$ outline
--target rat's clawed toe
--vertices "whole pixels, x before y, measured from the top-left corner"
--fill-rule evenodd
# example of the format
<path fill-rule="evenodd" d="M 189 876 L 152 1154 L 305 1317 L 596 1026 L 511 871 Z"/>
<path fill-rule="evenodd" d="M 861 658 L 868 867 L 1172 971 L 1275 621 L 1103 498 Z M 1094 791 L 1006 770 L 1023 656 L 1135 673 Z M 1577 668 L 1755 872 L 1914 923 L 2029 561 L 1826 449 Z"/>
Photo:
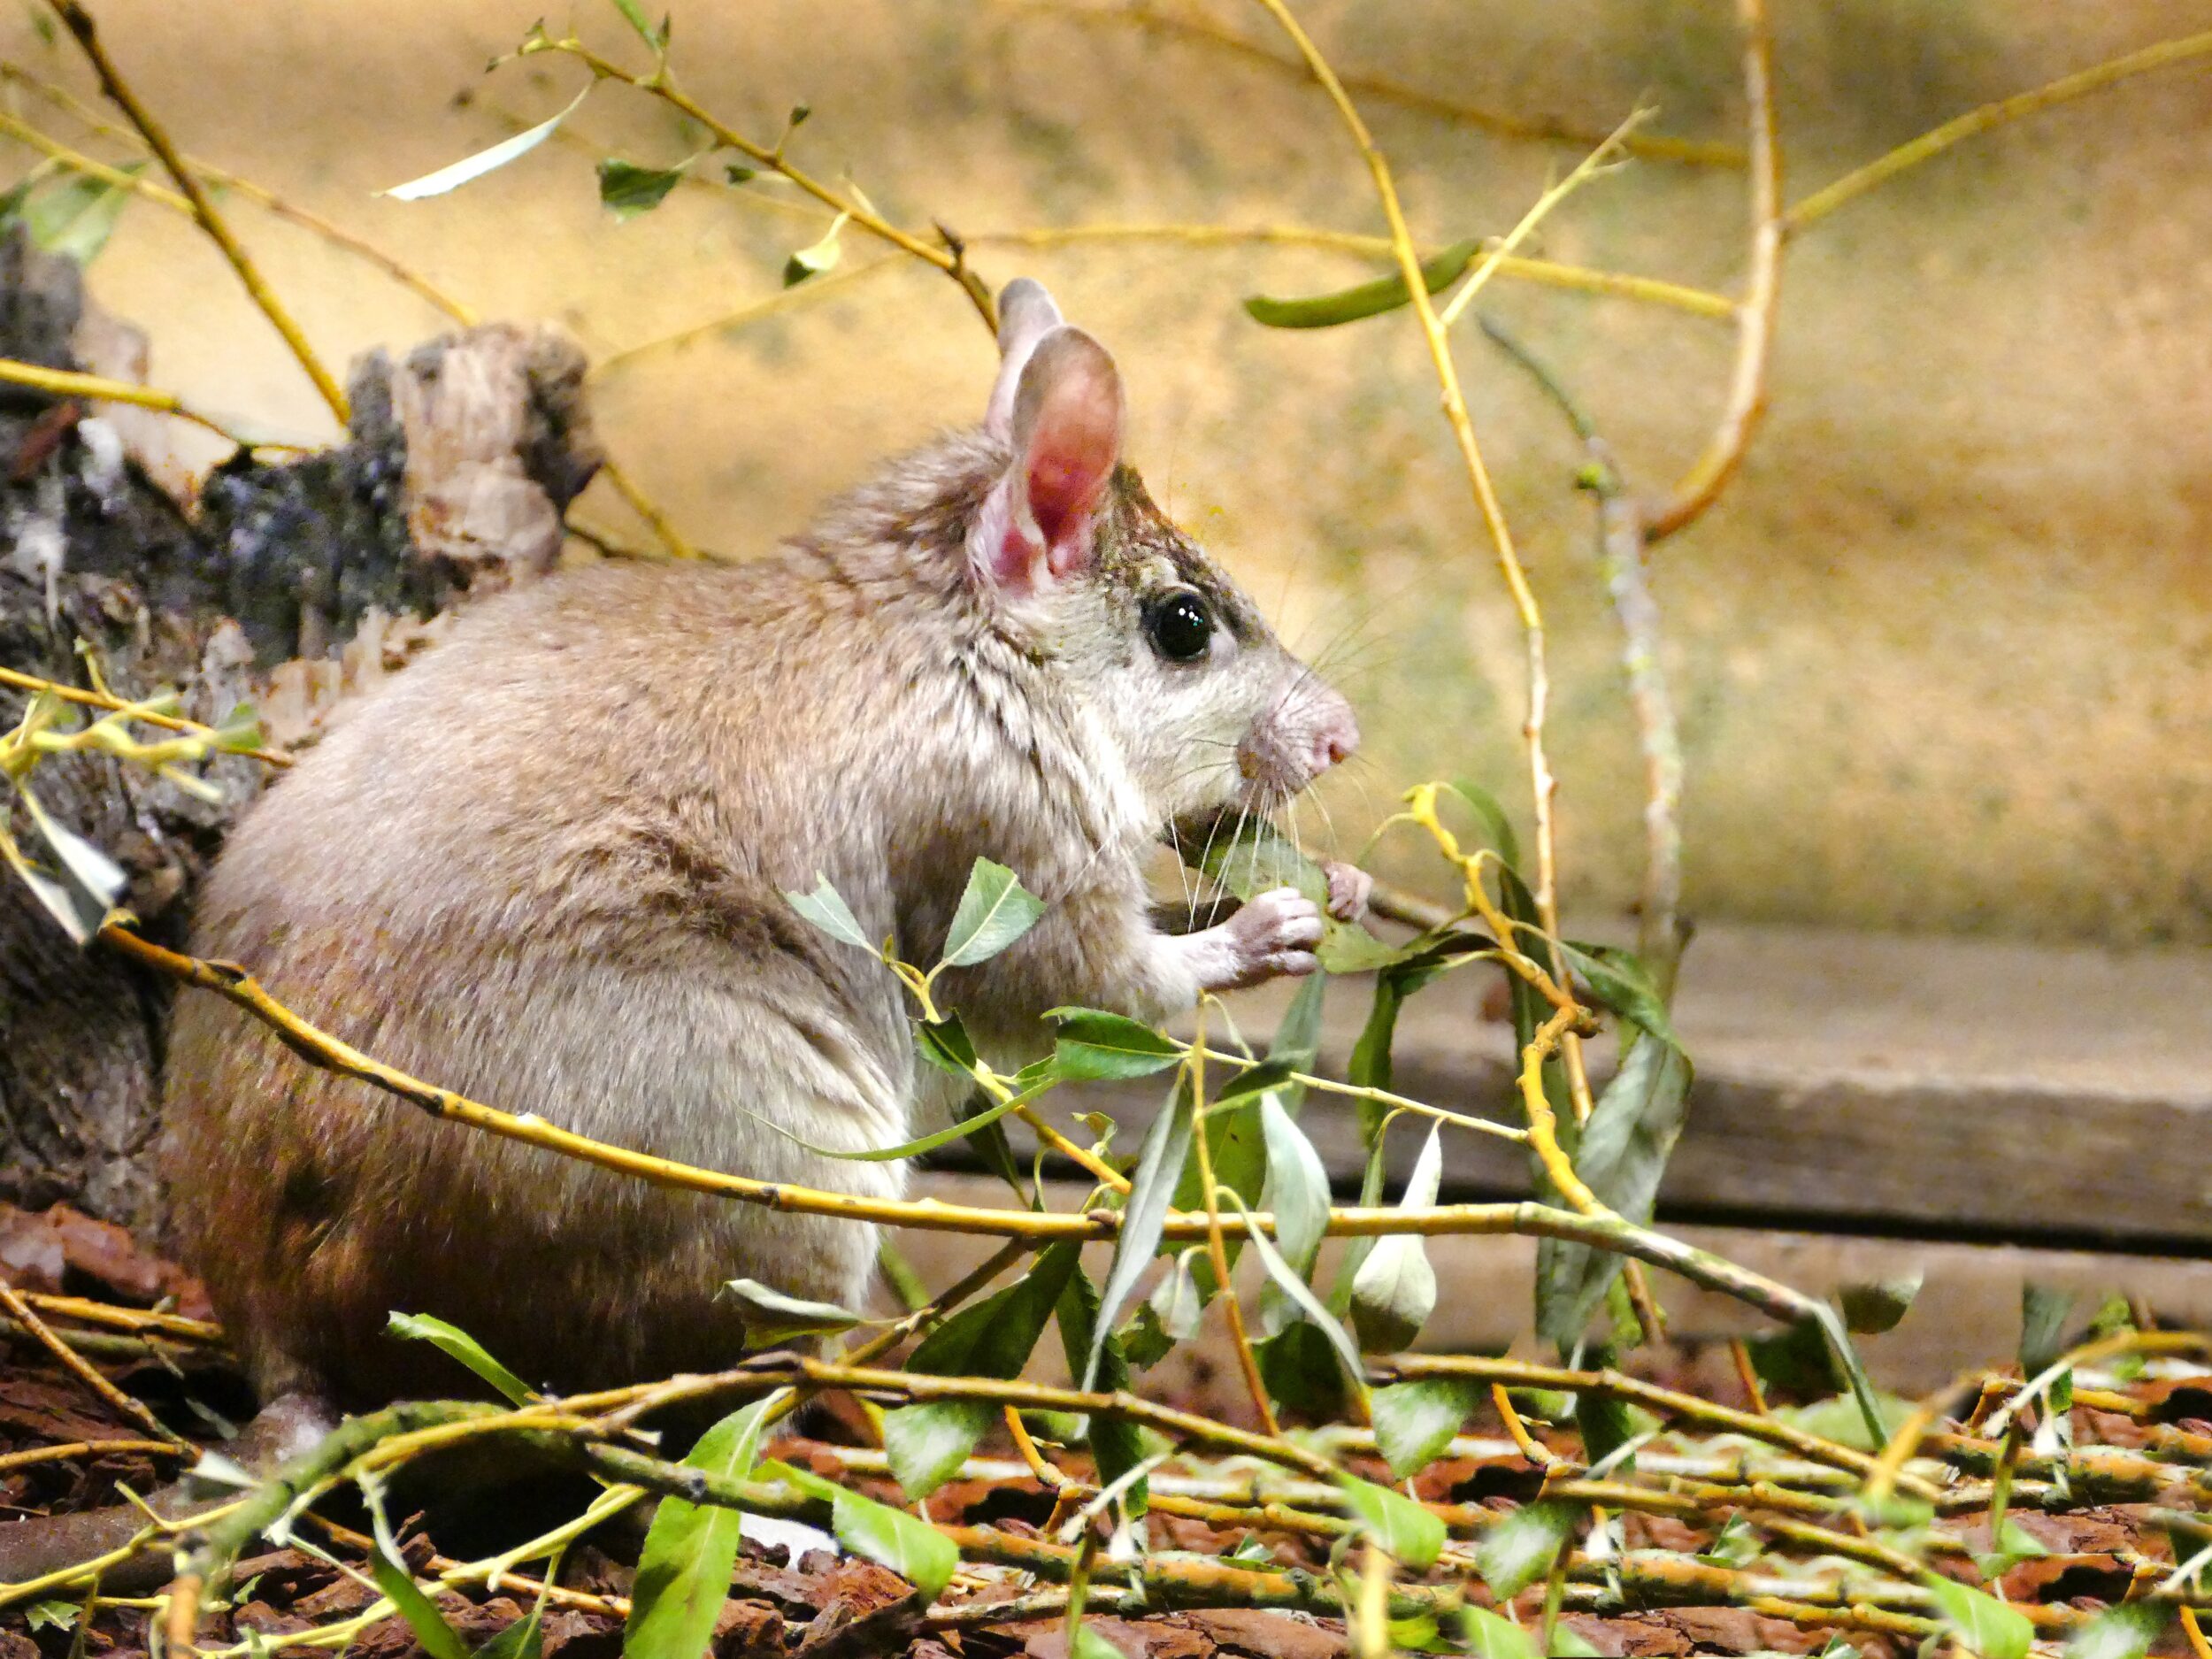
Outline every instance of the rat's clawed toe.
<path fill-rule="evenodd" d="M 1281 887 L 1254 895 L 1222 927 L 1233 951 L 1234 983 L 1245 987 L 1276 976 L 1309 974 L 1318 966 L 1313 949 L 1321 941 L 1324 926 L 1320 907 L 1293 887 Z"/>
<path fill-rule="evenodd" d="M 1357 921 L 1365 914 L 1374 885 L 1373 879 L 1368 872 L 1350 864 L 1331 861 L 1322 866 L 1328 883 L 1327 913 L 1332 917 L 1348 923 Z"/>

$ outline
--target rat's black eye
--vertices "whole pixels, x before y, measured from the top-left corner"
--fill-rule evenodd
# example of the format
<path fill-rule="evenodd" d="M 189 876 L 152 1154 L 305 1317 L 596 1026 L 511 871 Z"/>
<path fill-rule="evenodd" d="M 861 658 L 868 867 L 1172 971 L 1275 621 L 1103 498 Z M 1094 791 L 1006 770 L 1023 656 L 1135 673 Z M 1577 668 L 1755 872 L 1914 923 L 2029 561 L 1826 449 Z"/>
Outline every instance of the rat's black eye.
<path fill-rule="evenodd" d="M 1183 590 L 1168 595 L 1151 608 L 1147 625 L 1155 649 L 1170 661 L 1188 662 L 1207 653 L 1214 630 L 1214 621 L 1203 600 L 1192 591 Z"/>

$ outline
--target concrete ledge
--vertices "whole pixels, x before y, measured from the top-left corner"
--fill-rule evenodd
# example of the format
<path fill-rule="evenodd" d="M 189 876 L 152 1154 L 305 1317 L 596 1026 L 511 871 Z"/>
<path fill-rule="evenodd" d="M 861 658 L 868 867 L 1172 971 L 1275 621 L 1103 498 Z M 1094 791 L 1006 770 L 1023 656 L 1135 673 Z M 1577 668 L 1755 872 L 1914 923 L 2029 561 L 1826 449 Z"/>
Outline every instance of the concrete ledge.
<path fill-rule="evenodd" d="M 2212 951 L 2103 951 L 1783 929 L 1714 927 L 1700 933 L 1686 963 L 1676 1020 L 1698 1069 L 1687 1126 L 1662 1191 L 1661 1217 L 2168 1253 L 2212 1252 Z M 1400 1092 L 1469 1114 L 1507 1117 L 1511 1032 L 1481 1006 L 1495 975 L 1479 967 L 1429 987 L 1401 1017 L 1395 1080 Z M 1447 1131 L 1446 1196 L 1467 1199 L 1526 1195 L 1525 1166 L 1511 1146 Z M 1317 1097 L 1302 1121 L 1340 1186 L 1356 1187 L 1361 1164 L 1356 1120 L 1347 1103 Z M 1162 1090 L 1150 1082 L 1056 1095 L 1067 1109 L 1110 1111 L 1130 1145 L 1156 1112 Z M 1345 979 L 1331 988 L 1325 1062 L 1339 1071 L 1368 1010 L 1366 985 Z M 1235 1005 L 1254 1041 L 1271 1029 L 1286 992 L 1273 987 Z M 1403 1179 L 1420 1139 L 1407 1125 L 1393 1133 L 1394 1175 Z"/>
<path fill-rule="evenodd" d="M 1668 1228 L 1671 1234 L 1812 1294 L 1830 1294 L 1844 1285 L 1890 1279 L 1916 1269 L 1927 1276 L 1915 1304 L 1893 1332 L 1859 1339 L 1870 1371 L 1883 1386 L 1909 1394 L 1933 1391 L 1971 1366 L 2001 1365 L 2015 1355 L 2020 1335 L 2020 1287 L 2029 1281 L 2078 1293 L 2083 1322 L 2100 1298 L 2118 1293 L 2139 1301 L 2163 1320 L 2197 1330 L 2212 1329 L 2212 1264 L 2179 1258 L 1702 1226 Z M 1530 1357 L 1545 1356 L 1531 1338 L 1535 1241 L 1518 1238 L 1456 1237 L 1432 1240 L 1427 1248 L 1440 1282 L 1439 1305 L 1418 1345 L 1437 1351 L 1516 1350 Z M 1700 1386 L 1709 1383 L 1724 1399 L 1732 1386 L 1723 1339 L 1773 1328 L 1750 1309 L 1660 1272 L 1651 1281 L 1686 1363 L 1700 1365 Z M 1219 1320 L 1212 1317 L 1199 1339 L 1166 1363 L 1179 1369 L 1154 1386 L 1189 1386 L 1235 1420 L 1248 1409 Z M 931 1285 L 948 1284 L 981 1262 L 995 1243 L 941 1233 L 900 1233 L 896 1242 Z M 916 1194 L 962 1203 L 1002 1205 L 1013 1202 L 1004 1184 L 976 1176 L 926 1177 Z M 1056 1208 L 1072 1208 L 1087 1190 L 1061 1182 L 1047 1196 Z M 1101 1245 L 1086 1249 L 1086 1264 L 1095 1279 L 1104 1271 L 1111 1253 Z M 1058 1377 L 1057 1344 L 1047 1342 L 1037 1375 Z M 1321 1274 L 1333 1272 L 1332 1246 L 1325 1252 Z"/>

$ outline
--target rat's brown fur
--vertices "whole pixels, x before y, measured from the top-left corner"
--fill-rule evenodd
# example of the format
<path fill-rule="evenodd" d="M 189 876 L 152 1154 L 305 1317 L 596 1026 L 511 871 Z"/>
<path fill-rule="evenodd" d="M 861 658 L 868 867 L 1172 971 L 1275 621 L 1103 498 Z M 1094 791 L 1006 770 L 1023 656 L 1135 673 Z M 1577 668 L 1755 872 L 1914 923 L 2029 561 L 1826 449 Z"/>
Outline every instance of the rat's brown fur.
<path fill-rule="evenodd" d="M 1077 1002 L 1159 1018 L 1208 988 L 1309 966 L 1318 918 L 1283 897 L 1184 940 L 1151 930 L 1139 864 L 1164 822 L 1252 797 L 1236 756 L 1254 730 L 1333 758 L 1350 741 L 1342 703 L 1282 651 L 1248 604 L 1118 467 L 1083 510 L 1080 577 L 1024 588 L 979 578 L 977 527 L 1041 435 L 1023 424 L 1033 396 L 1004 430 L 956 435 L 896 465 L 776 558 L 742 567 L 595 566 L 491 601 L 330 736 L 246 818 L 209 883 L 194 949 L 247 964 L 273 993 L 350 1044 L 459 1092 L 629 1148 L 758 1178 L 887 1197 L 902 1188 L 899 1164 L 828 1159 L 790 1138 L 854 1151 L 902 1142 L 941 1079 L 916 1065 L 902 991 L 879 963 L 810 928 L 780 895 L 826 875 L 867 930 L 911 961 L 934 961 L 973 859 L 996 858 L 1050 903 L 1043 921 L 1002 956 L 941 981 L 980 1043 L 1002 1054 L 1033 1045 L 1043 1009 Z M 181 1004 L 167 1074 L 175 1230 L 266 1396 L 296 1388 L 355 1406 L 463 1386 L 450 1360 L 383 1333 L 389 1310 L 433 1312 L 460 1325 L 528 1380 L 572 1390 L 731 1363 L 743 1335 L 723 1281 L 745 1275 L 809 1300 L 851 1300 L 872 1271 L 871 1230 L 665 1190 L 438 1122 L 363 1085 L 306 1068 L 229 1004 L 195 997 Z M 1164 666 L 1144 646 L 1145 605 L 1164 586 L 1204 593 L 1224 626 L 1212 661 Z"/>

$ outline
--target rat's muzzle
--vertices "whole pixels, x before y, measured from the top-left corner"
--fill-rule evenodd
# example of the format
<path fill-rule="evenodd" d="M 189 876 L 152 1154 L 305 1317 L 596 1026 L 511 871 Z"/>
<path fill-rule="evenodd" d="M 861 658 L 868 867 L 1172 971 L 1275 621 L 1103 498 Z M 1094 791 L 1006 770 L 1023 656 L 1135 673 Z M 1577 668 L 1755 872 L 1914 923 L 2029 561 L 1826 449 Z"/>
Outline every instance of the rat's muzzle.
<path fill-rule="evenodd" d="M 1237 747 L 1236 758 L 1249 803 L 1263 805 L 1288 799 L 1302 791 L 1321 773 L 1356 752 L 1359 741 L 1358 726 L 1349 704 L 1339 693 L 1310 674 L 1301 672 L 1254 723 Z"/>

